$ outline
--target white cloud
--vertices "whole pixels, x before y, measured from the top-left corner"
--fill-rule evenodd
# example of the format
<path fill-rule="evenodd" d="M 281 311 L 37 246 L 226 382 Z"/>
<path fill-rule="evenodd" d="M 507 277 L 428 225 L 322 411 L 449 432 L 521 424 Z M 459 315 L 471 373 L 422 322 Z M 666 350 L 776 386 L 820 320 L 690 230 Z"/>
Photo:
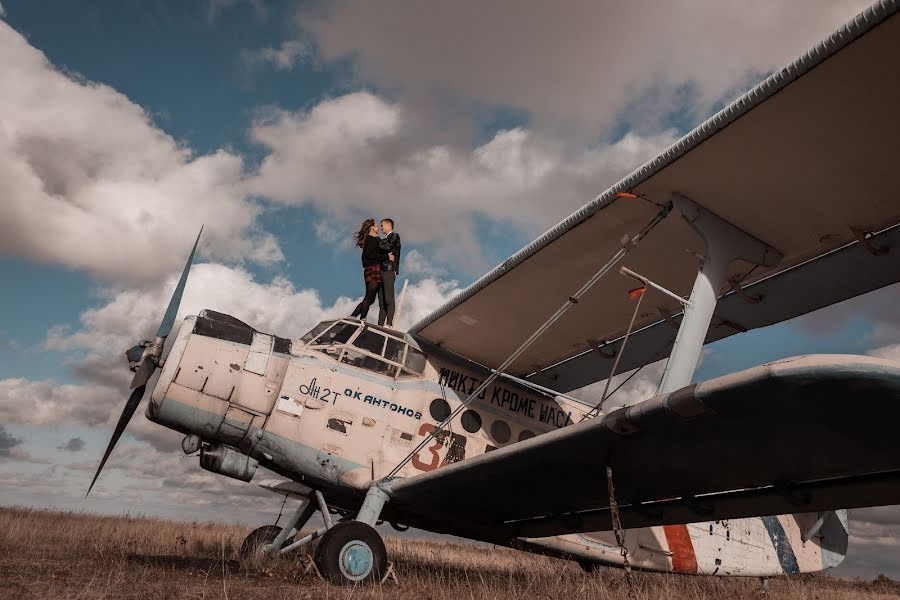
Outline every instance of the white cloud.
<path fill-rule="evenodd" d="M 0 18 L 2 18 L 6 16 L 6 12 L 2 4 L 0 4 Z"/>
<path fill-rule="evenodd" d="M 313 8 L 301 7 L 296 22 L 315 43 L 324 60 L 352 59 L 362 82 L 415 95 L 452 96 L 476 103 L 516 107 L 529 111 L 537 121 L 567 126 L 571 133 L 603 131 L 625 112 L 640 126 L 647 117 L 690 110 L 695 114 L 706 112 L 723 94 L 751 83 L 753 78 L 799 55 L 869 4 L 869 0 L 815 0 L 746 2 L 711 0 L 690 0 L 686 2 L 545 2 L 533 0 L 488 3 L 469 0 L 438 4 L 404 0 L 373 4 L 364 0 L 342 0 Z"/>
<path fill-rule="evenodd" d="M 179 267 L 201 223 L 207 223 L 202 248 L 204 255 L 221 260 L 269 263 L 283 258 L 275 238 L 259 229 L 256 220 L 262 209 L 245 195 L 242 158 L 225 150 L 199 157 L 155 126 L 144 110 L 108 86 L 66 76 L 50 64 L 45 56 L 5 23 L 0 23 L 0 80 L 4 81 L 4 93 L 0 95 L 0 197 L 3 203 L 3 218 L 0 222 L 0 254 L 9 254 L 30 260 L 57 263 L 80 269 L 99 277 L 130 282 L 155 281 Z"/>
<path fill-rule="evenodd" d="M 662 360 L 647 365 L 635 374 L 634 370 L 618 374 L 612 378 L 609 389 L 607 399 L 602 407 L 605 413 L 617 408 L 633 405 L 648 399 L 656 395 L 666 360 Z M 595 406 L 601 401 L 606 384 L 606 379 L 604 379 L 569 393 L 574 397 Z"/>
<path fill-rule="evenodd" d="M 426 254 L 416 248 L 408 251 L 403 251 L 402 260 L 403 273 L 414 276 L 427 277 L 437 277 L 445 274 L 446 270 L 433 264 Z"/>
<path fill-rule="evenodd" d="M 250 68 L 267 65 L 271 66 L 278 70 L 284 71 L 291 70 L 297 64 L 309 56 L 310 52 L 308 46 L 299 40 L 289 40 L 283 42 L 278 48 L 268 46 L 254 50 L 245 49 L 241 53 L 240 61 L 246 67 Z"/>
<path fill-rule="evenodd" d="M 867 355 L 890 360 L 900 362 L 900 343 L 874 349 L 867 352 Z"/>
<path fill-rule="evenodd" d="M 127 387 L 127 382 L 120 391 L 109 387 L 91 385 L 59 384 L 51 380 L 33 381 L 23 378 L 0 379 L 0 419 L 7 423 L 40 425 L 53 424 L 79 424 L 96 425 L 108 422 L 114 406 L 124 402 Z"/>
<path fill-rule="evenodd" d="M 344 227 L 345 224 L 338 224 L 331 222 L 321 220 L 314 223 L 314 230 L 318 239 L 336 250 L 342 249 L 349 250 L 350 248 L 349 244 L 340 244 L 341 241 L 350 240 L 352 235 L 351 231 L 349 231 L 350 227 Z"/>
<path fill-rule="evenodd" d="M 854 319 L 862 317 L 872 326 L 871 335 L 865 336 L 866 331 L 860 331 L 860 337 L 866 337 L 865 341 L 869 346 L 894 343 L 900 338 L 900 311 L 896 310 L 900 303 L 900 284 L 894 284 L 821 309 L 797 319 L 793 324 L 804 332 L 825 336 L 835 333 L 850 325 Z"/>
<path fill-rule="evenodd" d="M 436 243 L 444 260 L 459 262 L 475 271 L 485 268 L 474 228 L 474 215 L 517 227 L 531 235 L 564 217 L 674 140 L 672 131 L 646 137 L 629 134 L 613 144 L 572 152 L 564 144 L 522 128 L 500 131 L 492 139 L 474 149 L 422 142 L 404 107 L 367 92 L 357 92 L 321 102 L 306 113 L 273 110 L 258 119 L 252 129 L 253 138 L 269 151 L 250 187 L 257 193 L 287 204 L 310 202 L 337 221 L 346 221 L 356 216 L 391 215 L 406 243 Z"/>
<path fill-rule="evenodd" d="M 396 322 L 398 328 L 405 330 L 435 310 L 462 290 L 456 281 L 445 281 L 431 277 L 410 283 L 401 310 L 400 318 Z M 402 281 L 398 281 L 396 292 L 399 296 L 401 292 Z"/>

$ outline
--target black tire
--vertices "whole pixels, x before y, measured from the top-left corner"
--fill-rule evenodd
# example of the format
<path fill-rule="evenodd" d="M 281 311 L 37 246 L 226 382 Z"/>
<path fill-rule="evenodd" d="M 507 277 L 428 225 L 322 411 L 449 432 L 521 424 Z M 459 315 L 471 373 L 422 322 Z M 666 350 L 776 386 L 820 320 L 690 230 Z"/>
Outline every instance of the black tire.
<path fill-rule="evenodd" d="M 322 537 L 315 552 L 315 562 L 322 576 L 331 583 L 338 585 L 353 585 L 363 583 L 379 582 L 386 571 L 387 565 L 386 549 L 380 536 L 375 529 L 364 523 L 356 521 L 345 521 L 336 524 Z"/>
<path fill-rule="evenodd" d="M 273 525 L 265 525 L 254 530 L 243 540 L 239 553 L 240 559 L 245 560 L 257 558 L 262 558 L 258 553 L 261 547 L 267 544 L 271 544 L 283 528 Z M 293 542 L 293 540 L 289 539 L 281 546 L 284 547 Z"/>

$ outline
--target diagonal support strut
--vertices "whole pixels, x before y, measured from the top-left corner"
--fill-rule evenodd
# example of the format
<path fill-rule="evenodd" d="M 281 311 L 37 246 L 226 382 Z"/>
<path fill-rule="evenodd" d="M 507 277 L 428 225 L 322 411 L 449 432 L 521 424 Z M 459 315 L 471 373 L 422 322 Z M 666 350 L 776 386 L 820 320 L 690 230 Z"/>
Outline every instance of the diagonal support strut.
<path fill-rule="evenodd" d="M 667 393 L 689 385 L 694 374 L 719 295 L 719 291 L 725 279 L 728 266 L 735 260 L 743 260 L 755 265 L 770 267 L 777 265 L 783 257 L 779 251 L 682 195 L 675 192 L 672 197 L 673 204 L 685 220 L 703 239 L 706 247 L 688 304 L 685 308 L 677 336 L 658 393 Z"/>

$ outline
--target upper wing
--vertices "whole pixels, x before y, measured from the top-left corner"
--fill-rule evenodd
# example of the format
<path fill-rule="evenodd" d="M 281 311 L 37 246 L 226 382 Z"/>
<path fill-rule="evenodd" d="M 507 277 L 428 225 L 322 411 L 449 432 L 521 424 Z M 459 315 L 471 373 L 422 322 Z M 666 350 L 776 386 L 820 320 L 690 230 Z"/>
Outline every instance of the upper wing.
<path fill-rule="evenodd" d="M 409 525 L 489 540 L 544 536 L 611 529 L 605 465 L 612 464 L 616 494 L 624 528 L 900 503 L 900 440 L 895 431 L 900 414 L 900 364 L 868 357 L 816 355 L 785 360 L 702 383 L 424 474 L 392 482 L 389 507 Z"/>
<path fill-rule="evenodd" d="M 785 257 L 775 268 L 753 268 L 740 261 L 733 263 L 729 279 L 741 279 L 744 290 L 762 300 L 751 304 L 726 288 L 707 341 L 785 320 L 900 280 L 895 251 L 881 256 L 871 250 L 895 244 L 900 234 L 900 170 L 896 165 L 900 125 L 900 3 L 882 1 L 793 63 L 775 74 L 516 254 L 412 328 L 411 332 L 485 365 L 495 368 L 621 247 L 622 235 L 637 233 L 659 211 L 656 203 L 665 203 L 677 191 L 780 251 Z M 559 391 L 567 391 L 606 377 L 606 369 L 596 369 L 596 356 L 584 356 L 593 346 L 616 345 L 634 310 L 625 293 L 635 282 L 609 273 L 509 369 L 515 375 L 528 375 L 545 368 Z M 699 236 L 680 218 L 671 214 L 630 253 L 624 264 L 678 294 L 688 295 L 698 268 L 696 254 L 704 250 Z M 663 358 L 675 332 L 661 315 L 679 313 L 680 304 L 652 289 L 647 295 L 635 328 L 646 328 L 624 355 L 623 370 Z M 623 190 L 646 196 L 646 200 L 616 197 Z"/>

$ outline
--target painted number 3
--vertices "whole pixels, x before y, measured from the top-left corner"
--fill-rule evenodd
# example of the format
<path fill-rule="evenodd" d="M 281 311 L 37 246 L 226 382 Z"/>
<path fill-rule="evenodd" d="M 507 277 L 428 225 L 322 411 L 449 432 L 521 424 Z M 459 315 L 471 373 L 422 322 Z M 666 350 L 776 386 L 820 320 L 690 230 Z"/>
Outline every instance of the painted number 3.
<path fill-rule="evenodd" d="M 422 460 L 419 454 L 413 456 L 412 463 L 415 468 L 421 471 L 430 471 L 447 465 L 465 458 L 466 437 L 447 431 L 441 431 L 434 438 L 434 443 L 425 450 L 429 453 L 429 461 Z M 426 436 L 437 430 L 435 425 L 428 423 L 423 423 L 419 430 L 419 435 Z M 440 452 L 449 439 L 448 450 L 445 457 L 441 460 Z"/>
<path fill-rule="evenodd" d="M 412 459 L 412 463 L 414 467 L 422 471 L 430 471 L 436 469 L 440 464 L 440 457 L 439 452 L 443 447 L 443 442 L 439 439 L 435 437 L 434 444 L 426 449 L 430 454 L 431 462 L 426 463 L 420 458 L 419 454 L 414 455 Z M 427 423 L 423 423 L 419 430 L 419 435 L 426 436 L 433 432 L 436 428 L 433 424 Z"/>

